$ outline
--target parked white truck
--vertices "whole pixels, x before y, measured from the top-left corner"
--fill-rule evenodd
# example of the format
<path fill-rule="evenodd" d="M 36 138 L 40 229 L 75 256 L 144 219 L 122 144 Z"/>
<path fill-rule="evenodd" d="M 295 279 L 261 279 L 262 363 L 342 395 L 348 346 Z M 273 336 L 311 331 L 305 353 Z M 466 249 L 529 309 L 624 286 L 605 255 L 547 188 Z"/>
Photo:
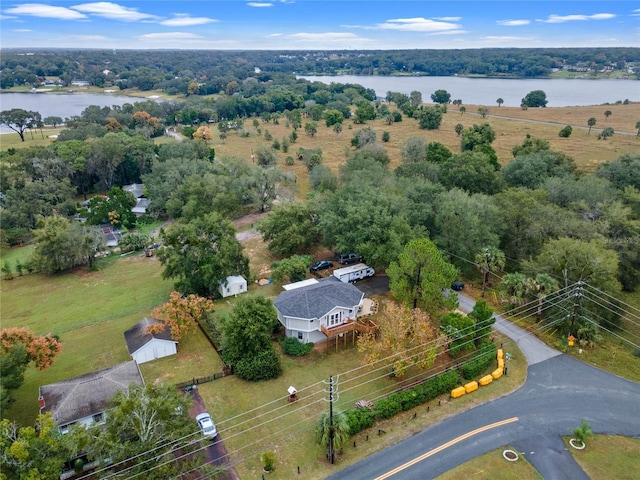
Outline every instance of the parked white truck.
<path fill-rule="evenodd" d="M 373 276 L 375 272 L 373 268 L 362 263 L 352 265 L 334 270 L 333 275 L 341 281 L 347 283 L 349 283 L 369 277 Z"/>

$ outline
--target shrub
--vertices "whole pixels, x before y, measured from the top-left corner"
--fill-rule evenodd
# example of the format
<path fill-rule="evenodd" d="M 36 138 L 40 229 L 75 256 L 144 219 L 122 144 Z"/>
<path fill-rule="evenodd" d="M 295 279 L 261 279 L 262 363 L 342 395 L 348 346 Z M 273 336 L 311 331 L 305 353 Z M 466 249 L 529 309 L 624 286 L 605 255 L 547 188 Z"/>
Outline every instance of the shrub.
<path fill-rule="evenodd" d="M 484 342 L 480 347 L 477 354 L 475 355 L 461 367 L 461 374 L 464 379 L 470 380 L 477 377 L 486 370 L 492 361 L 496 358 L 497 350 L 496 345 L 490 342 Z"/>
<path fill-rule="evenodd" d="M 239 378 L 249 381 L 255 381 L 272 379 L 276 378 L 280 375 L 282 370 L 279 358 L 273 348 L 262 352 L 255 356 L 243 358 L 234 365 L 234 371 Z"/>
<path fill-rule="evenodd" d="M 375 419 L 373 411 L 369 408 L 361 408 L 359 409 L 351 410 L 345 413 L 350 435 L 353 435 L 373 426 Z"/>
<path fill-rule="evenodd" d="M 284 353 L 288 355 L 295 356 L 302 356 L 306 355 L 312 351 L 314 344 L 312 343 L 304 343 L 300 342 L 297 338 L 291 337 L 285 337 L 287 338 L 281 339 L 280 344 Z"/>
<path fill-rule="evenodd" d="M 267 451 L 262 454 L 261 458 L 263 466 L 263 468 L 266 472 L 270 472 L 274 470 L 275 457 L 275 453 L 271 451 Z"/>
<path fill-rule="evenodd" d="M 375 404 L 374 409 L 374 415 L 376 419 L 386 419 L 391 418 L 402 411 L 402 405 L 398 400 L 396 394 L 393 394 L 388 397 L 380 400 Z"/>
<path fill-rule="evenodd" d="M 572 133 L 572 128 L 569 124 L 559 131 L 559 136 L 563 138 L 568 138 Z"/>
<path fill-rule="evenodd" d="M 267 141 L 271 141 L 273 138 L 271 134 L 268 130 L 265 130 L 264 137 L 265 140 Z"/>
<path fill-rule="evenodd" d="M 388 143 L 390 139 L 390 133 L 388 131 L 384 131 L 381 138 L 383 142 Z"/>
<path fill-rule="evenodd" d="M 287 156 L 285 159 L 285 165 L 289 166 L 293 166 L 295 162 L 293 157 L 291 156 Z"/>

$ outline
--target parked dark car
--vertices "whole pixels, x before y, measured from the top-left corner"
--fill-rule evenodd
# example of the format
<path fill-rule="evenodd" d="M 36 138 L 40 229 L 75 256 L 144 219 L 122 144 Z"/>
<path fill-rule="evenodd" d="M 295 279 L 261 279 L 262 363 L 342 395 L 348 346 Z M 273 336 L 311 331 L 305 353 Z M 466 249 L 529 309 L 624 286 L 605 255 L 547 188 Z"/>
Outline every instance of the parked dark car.
<path fill-rule="evenodd" d="M 363 257 L 355 253 L 347 253 L 343 254 L 338 255 L 338 262 L 343 265 L 346 265 L 358 263 L 363 261 Z"/>
<path fill-rule="evenodd" d="M 328 260 L 323 260 L 315 263 L 311 266 L 310 270 L 312 273 L 319 272 L 317 271 L 328 269 L 333 267 L 333 262 L 332 262 Z"/>
<path fill-rule="evenodd" d="M 456 291 L 462 291 L 464 287 L 464 283 L 462 281 L 458 280 L 457 280 L 452 283 L 451 288 Z"/>

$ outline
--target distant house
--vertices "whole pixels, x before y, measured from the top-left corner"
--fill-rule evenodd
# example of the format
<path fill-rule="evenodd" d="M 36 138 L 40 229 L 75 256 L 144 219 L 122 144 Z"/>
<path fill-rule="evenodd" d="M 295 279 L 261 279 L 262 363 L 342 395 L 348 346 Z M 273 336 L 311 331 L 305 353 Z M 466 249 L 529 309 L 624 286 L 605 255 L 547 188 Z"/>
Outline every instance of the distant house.
<path fill-rule="evenodd" d="M 145 317 L 128 330 L 124 332 L 125 341 L 130 355 L 138 364 L 140 364 L 177 353 L 177 342 L 172 339 L 170 329 L 160 320 Z M 162 324 L 165 329 L 158 333 L 150 333 L 147 331 L 149 327 L 158 324 Z"/>
<path fill-rule="evenodd" d="M 130 210 L 137 216 L 141 216 L 146 214 L 151 202 L 151 201 L 144 196 L 144 184 L 131 184 L 129 185 L 124 185 L 122 189 L 131 193 L 132 193 L 136 200 L 136 205 Z"/>
<path fill-rule="evenodd" d="M 286 330 L 286 336 L 296 338 L 305 343 L 310 342 L 316 343 L 326 341 L 332 334 L 330 330 L 348 324 L 353 324 L 364 299 L 364 293 L 351 284 L 342 282 L 333 276 L 320 279 L 310 279 L 284 286 L 285 291 L 278 296 L 274 303 L 279 320 Z"/>
<path fill-rule="evenodd" d="M 241 276 L 228 276 L 225 281 L 220 283 L 219 290 L 220 295 L 224 298 L 229 296 L 236 295 L 247 292 L 247 282 L 245 278 Z"/>
<path fill-rule="evenodd" d="M 108 247 L 117 247 L 122 236 L 122 232 L 111 224 L 103 224 L 98 227 L 105 241 L 105 245 Z"/>
<path fill-rule="evenodd" d="M 50 412 L 62 433 L 67 433 L 70 426 L 76 423 L 80 423 L 88 426 L 94 423 L 101 424 L 105 422 L 105 412 L 117 391 L 127 389 L 131 383 L 145 385 L 137 364 L 134 360 L 59 382 L 39 387 L 39 399 L 40 413 Z"/>

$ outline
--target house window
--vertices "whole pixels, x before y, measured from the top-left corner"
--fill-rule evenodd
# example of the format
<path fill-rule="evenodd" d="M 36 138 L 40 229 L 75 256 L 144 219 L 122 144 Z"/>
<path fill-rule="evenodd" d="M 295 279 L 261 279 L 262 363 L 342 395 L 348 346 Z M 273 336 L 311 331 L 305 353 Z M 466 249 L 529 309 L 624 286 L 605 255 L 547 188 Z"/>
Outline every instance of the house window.
<path fill-rule="evenodd" d="M 98 423 L 100 423 L 104 421 L 104 412 L 103 412 L 93 415 L 93 422 Z"/>
<path fill-rule="evenodd" d="M 328 326 L 331 327 L 337 325 L 341 323 L 341 312 L 340 312 L 329 315 L 328 320 Z"/>
<path fill-rule="evenodd" d="M 59 427 L 60 431 L 63 435 L 69 433 L 69 428 L 77 422 L 71 422 L 71 423 L 64 425 L 63 425 Z"/>
<path fill-rule="evenodd" d="M 303 339 L 303 332 L 299 332 L 301 331 L 297 332 L 297 336 L 298 340 L 302 341 Z"/>

